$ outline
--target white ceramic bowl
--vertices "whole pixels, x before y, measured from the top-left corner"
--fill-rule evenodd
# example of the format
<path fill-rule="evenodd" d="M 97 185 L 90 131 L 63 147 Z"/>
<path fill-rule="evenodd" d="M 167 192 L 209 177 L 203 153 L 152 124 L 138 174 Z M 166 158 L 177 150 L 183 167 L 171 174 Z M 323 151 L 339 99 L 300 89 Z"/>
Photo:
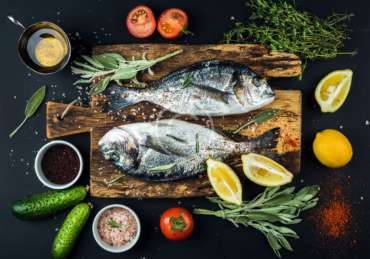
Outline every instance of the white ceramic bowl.
<path fill-rule="evenodd" d="M 141 231 L 141 228 L 140 221 L 136 213 L 130 208 L 124 205 L 118 204 L 113 204 L 105 207 L 98 212 L 95 217 L 92 226 L 92 230 L 95 241 L 97 242 L 100 247 L 107 251 L 114 253 L 119 253 L 127 251 L 133 247 L 137 242 L 139 239 Z M 125 209 L 131 213 L 134 217 L 137 224 L 137 230 L 135 238 L 131 241 L 131 242 L 119 247 L 115 247 L 108 244 L 103 241 L 100 236 L 98 232 L 98 227 L 97 229 L 98 222 L 101 216 L 106 210 L 110 209 L 112 208 L 121 208 Z"/>
<path fill-rule="evenodd" d="M 83 169 L 83 159 L 80 152 L 79 151 L 75 146 L 70 143 L 66 141 L 59 140 L 55 140 L 48 143 L 41 147 L 36 156 L 34 166 L 36 174 L 36 175 L 42 184 L 50 188 L 55 189 L 64 189 L 72 186 L 80 177 L 82 173 Z M 43 157 L 47 150 L 56 145 L 65 145 L 73 149 L 77 155 L 80 163 L 80 167 L 78 173 L 74 179 L 70 182 L 66 184 L 57 184 L 50 181 L 46 178 L 43 172 L 41 164 Z"/>

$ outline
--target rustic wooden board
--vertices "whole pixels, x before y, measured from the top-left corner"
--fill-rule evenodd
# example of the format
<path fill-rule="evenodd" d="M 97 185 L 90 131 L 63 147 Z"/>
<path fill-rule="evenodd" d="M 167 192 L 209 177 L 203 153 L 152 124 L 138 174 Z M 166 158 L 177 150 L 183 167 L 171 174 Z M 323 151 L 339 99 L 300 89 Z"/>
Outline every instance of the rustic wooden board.
<path fill-rule="evenodd" d="M 190 179 L 168 183 L 157 183 L 139 180 L 121 173 L 108 161 L 101 156 L 97 148 L 98 141 L 110 128 L 127 123 L 155 120 L 161 118 L 178 118 L 207 126 L 210 122 L 209 118 L 189 116 L 179 116 L 167 111 L 162 111 L 160 107 L 145 102 L 129 107 L 114 115 L 103 113 L 101 107 L 105 97 L 94 97 L 89 107 L 73 106 L 69 113 L 62 121 L 59 116 L 67 106 L 64 104 L 52 102 L 47 103 L 46 129 L 48 138 L 53 138 L 76 134 L 89 132 L 91 137 L 90 170 L 90 191 L 92 196 L 99 197 L 154 198 L 168 198 L 191 197 L 208 195 L 213 192 L 205 175 L 195 179 Z M 282 53 L 269 54 L 265 48 L 255 45 L 201 45 L 197 46 L 181 46 L 185 50 L 180 59 L 176 57 L 155 67 L 156 75 L 152 78 L 143 78 L 147 80 L 154 80 L 178 68 L 197 61 L 217 58 L 249 64 L 263 76 L 296 76 L 300 74 L 300 61 L 296 56 Z M 279 127 L 280 131 L 277 148 L 265 154 L 279 161 L 294 173 L 298 173 L 300 169 L 301 123 L 301 91 L 276 90 L 277 99 L 269 106 L 262 109 L 273 108 L 279 109 L 283 111 L 280 115 L 269 121 L 260 125 L 255 125 L 243 131 L 237 136 L 232 136 L 237 140 L 245 140 L 251 137 L 255 137 L 271 129 Z M 160 53 L 164 54 L 180 46 L 174 45 L 168 45 L 153 44 L 149 45 L 128 45 L 100 46 L 94 49 L 94 53 L 113 52 L 119 52 L 126 57 L 137 56 L 145 50 L 148 54 L 148 58 L 152 58 Z M 259 110 L 246 114 L 212 118 L 213 127 L 227 135 L 244 123 Z M 240 158 L 236 157 L 228 160 L 240 173 Z M 255 59 L 266 60 L 270 59 L 271 63 L 265 63 L 262 67 L 258 62 L 248 63 Z"/>

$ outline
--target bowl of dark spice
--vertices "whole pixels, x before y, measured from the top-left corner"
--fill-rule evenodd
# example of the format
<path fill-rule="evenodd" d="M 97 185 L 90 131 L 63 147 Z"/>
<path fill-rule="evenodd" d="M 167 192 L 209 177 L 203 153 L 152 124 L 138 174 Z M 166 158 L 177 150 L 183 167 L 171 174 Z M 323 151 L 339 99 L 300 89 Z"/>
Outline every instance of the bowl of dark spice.
<path fill-rule="evenodd" d="M 35 169 L 38 179 L 46 186 L 53 189 L 64 189 L 73 185 L 79 178 L 83 169 L 83 160 L 81 155 L 77 148 L 69 142 L 58 140 L 47 143 L 41 148 L 36 155 L 35 164 Z"/>

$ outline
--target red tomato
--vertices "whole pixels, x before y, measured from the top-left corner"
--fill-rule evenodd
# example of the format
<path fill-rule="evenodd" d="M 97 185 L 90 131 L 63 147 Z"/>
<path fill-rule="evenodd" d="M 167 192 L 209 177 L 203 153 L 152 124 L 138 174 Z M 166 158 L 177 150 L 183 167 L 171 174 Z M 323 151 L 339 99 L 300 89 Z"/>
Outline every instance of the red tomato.
<path fill-rule="evenodd" d="M 194 221 L 192 215 L 189 211 L 184 208 L 179 207 L 175 207 L 169 209 L 164 212 L 160 219 L 160 227 L 161 231 L 166 238 L 170 240 L 184 240 L 188 238 L 192 234 L 194 227 Z"/>
<path fill-rule="evenodd" d="M 156 21 L 152 10 L 148 7 L 144 5 L 141 5 L 134 7 L 129 13 L 126 19 L 126 25 L 129 31 L 134 37 L 139 38 L 145 38 L 151 36 L 155 30 L 156 26 Z"/>
<path fill-rule="evenodd" d="M 174 39 L 180 36 L 188 26 L 188 17 L 186 13 L 182 10 L 177 8 L 171 8 L 162 12 L 160 16 L 159 17 L 157 27 L 158 32 L 165 38 L 170 39 Z"/>

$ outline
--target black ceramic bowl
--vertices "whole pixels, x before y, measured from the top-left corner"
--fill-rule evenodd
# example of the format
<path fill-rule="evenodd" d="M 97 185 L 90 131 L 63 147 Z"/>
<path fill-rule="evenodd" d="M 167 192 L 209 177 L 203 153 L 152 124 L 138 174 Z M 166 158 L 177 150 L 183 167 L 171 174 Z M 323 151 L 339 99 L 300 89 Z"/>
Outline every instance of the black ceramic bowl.
<path fill-rule="evenodd" d="M 43 22 L 38 22 L 27 27 L 22 33 L 19 39 L 18 44 L 18 51 L 21 59 L 26 66 L 37 73 L 42 74 L 51 74 L 61 70 L 67 65 L 71 55 L 71 47 L 69 39 L 67 35 L 60 27 L 55 24 L 50 22 L 42 21 Z M 29 48 L 29 40 L 34 34 L 43 31 L 53 31 L 60 39 L 66 47 L 66 53 L 59 63 L 54 66 L 41 66 L 35 62 L 35 58 L 31 56 L 30 51 L 26 48 Z"/>

